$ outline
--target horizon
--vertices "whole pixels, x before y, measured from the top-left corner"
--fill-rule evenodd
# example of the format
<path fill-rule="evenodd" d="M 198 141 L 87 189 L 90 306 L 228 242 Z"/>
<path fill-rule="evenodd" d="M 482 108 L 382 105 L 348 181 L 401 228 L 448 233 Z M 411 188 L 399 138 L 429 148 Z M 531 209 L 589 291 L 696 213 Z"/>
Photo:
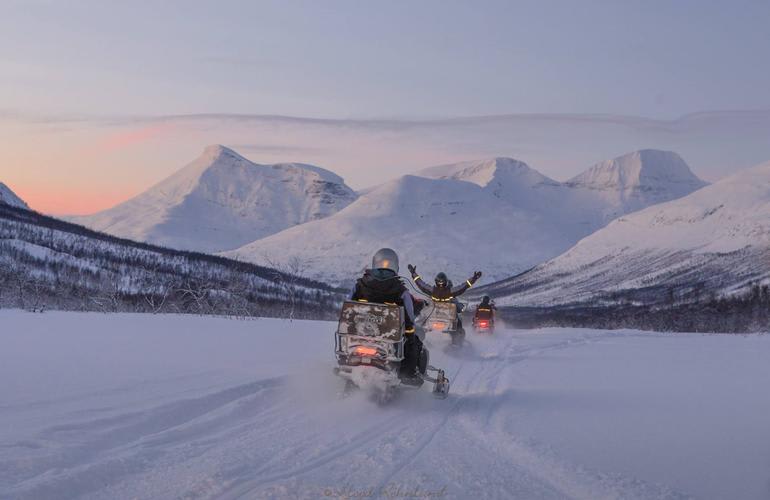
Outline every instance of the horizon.
<path fill-rule="evenodd" d="M 501 157 L 513 158 L 558 181 L 564 181 L 601 162 L 644 149 L 672 151 L 680 155 L 696 175 L 707 182 L 714 182 L 732 173 L 770 160 L 770 147 L 761 140 L 770 132 L 770 111 L 745 110 L 741 111 L 703 111 L 668 120 L 604 114 L 515 114 L 435 119 L 332 119 L 269 115 L 202 115 L 113 120 L 108 127 L 119 130 L 103 136 L 88 149 L 76 149 L 72 154 L 82 162 L 115 162 L 115 167 L 88 172 L 95 184 L 85 186 L 71 181 L 52 186 L 42 177 L 51 161 L 40 161 L 35 184 L 29 171 L 6 169 L 7 161 L 0 168 L 0 180 L 36 210 L 53 215 L 87 215 L 107 209 L 135 197 L 195 160 L 207 146 L 222 144 L 257 164 L 302 163 L 318 166 L 338 174 L 358 192 L 421 169 L 439 165 Z M 328 147 L 333 139 L 339 141 L 340 133 L 355 138 L 377 154 Z M 237 137 L 260 135 L 264 142 L 231 141 L 205 142 L 206 138 L 228 129 Z M 82 134 L 82 125 L 98 118 L 60 118 L 58 134 L 65 134 L 70 126 Z M 759 147 L 727 150 L 721 145 L 725 138 L 735 145 L 741 140 Z M 174 138 L 192 134 L 202 140 L 181 142 Z M 284 144 L 275 144 L 265 132 L 283 137 Z M 550 148 L 554 136 L 561 140 L 560 149 Z M 515 135 L 520 143 L 512 148 L 507 139 Z M 404 145 L 394 153 L 389 147 L 390 143 Z M 37 121 L 27 118 L 30 128 L 39 126 Z M 458 147 L 455 141 L 459 136 L 467 142 Z M 213 134 L 206 130 L 213 122 L 217 127 Z M 57 172 L 66 179 L 68 171 Z M 361 161 L 361 157 L 370 159 L 368 164 Z M 148 166 L 146 157 L 154 158 Z M 598 137 L 613 139 L 601 142 Z"/>
<path fill-rule="evenodd" d="M 256 163 L 304 162 L 336 171 L 356 190 L 372 186 L 420 168 L 496 156 L 513 157 L 560 181 L 598 162 L 644 147 L 676 151 L 704 179 L 712 182 L 736 170 L 770 160 L 770 66 L 770 35 L 763 23 L 770 15 L 770 4 L 745 0 L 738 9 L 715 1 L 649 2 L 518 2 L 490 1 L 480 6 L 456 1 L 396 2 L 371 7 L 347 0 L 332 3 L 229 0 L 214 6 L 201 2 L 172 1 L 157 5 L 82 0 L 63 4 L 48 0 L 6 2 L 0 24 L 5 43 L 0 45 L 0 179 L 38 210 L 55 215 L 94 213 L 129 199 L 187 164 L 208 144 L 224 143 Z"/>

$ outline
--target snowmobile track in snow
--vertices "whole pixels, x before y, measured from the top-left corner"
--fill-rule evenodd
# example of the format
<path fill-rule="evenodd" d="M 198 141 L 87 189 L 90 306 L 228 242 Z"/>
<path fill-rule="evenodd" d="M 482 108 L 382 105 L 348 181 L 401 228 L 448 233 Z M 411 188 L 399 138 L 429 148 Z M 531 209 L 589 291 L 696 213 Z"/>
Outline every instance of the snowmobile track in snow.
<path fill-rule="evenodd" d="M 112 386 L 101 384 L 49 399 L 19 399 L 6 406 L 6 422 L 21 422 L 29 416 L 47 415 L 54 407 L 61 418 L 46 418 L 37 430 L 0 443 L 0 496 L 21 499 L 58 499 L 65 490 L 68 497 L 90 499 L 127 498 L 249 498 L 298 498 L 343 497 L 367 490 L 376 498 L 417 487 L 426 492 L 446 491 L 446 498 L 676 498 L 674 493 L 627 478 L 593 473 L 571 463 L 519 430 L 516 422 L 533 411 L 523 398 L 534 396 L 522 363 L 538 361 L 561 350 L 576 348 L 616 337 L 632 337 L 635 333 L 582 331 L 541 335 L 535 333 L 499 330 L 494 337 L 472 337 L 465 348 L 447 355 L 441 351 L 451 339 L 436 332 L 425 339 L 432 355 L 431 363 L 446 370 L 453 386 L 446 400 L 435 399 L 428 388 L 402 391 L 394 401 L 382 407 L 367 399 L 365 391 L 357 391 L 342 399 L 335 396 L 344 382 L 332 374 L 331 329 L 327 323 L 308 325 L 319 342 L 302 338 L 304 358 L 295 363 L 297 351 L 245 351 L 245 370 L 230 372 L 175 371 L 124 380 Z M 251 332 L 233 343 L 239 351 Z M 261 347 L 265 341 L 257 338 L 254 344 Z M 251 369 L 251 364 L 272 364 Z M 224 360 L 231 362 L 230 350 Z"/>

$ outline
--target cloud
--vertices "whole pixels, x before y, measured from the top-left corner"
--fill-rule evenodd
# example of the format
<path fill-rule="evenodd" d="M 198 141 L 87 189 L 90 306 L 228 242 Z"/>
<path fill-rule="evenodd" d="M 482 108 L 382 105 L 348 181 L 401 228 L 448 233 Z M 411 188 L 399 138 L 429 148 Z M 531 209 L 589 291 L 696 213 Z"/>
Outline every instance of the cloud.
<path fill-rule="evenodd" d="M 167 123 L 153 124 L 127 130 L 123 130 L 109 135 L 96 142 L 94 145 L 95 150 L 108 153 L 121 150 L 143 143 L 163 137 L 172 133 L 176 127 L 175 123 L 165 122 Z"/>
<path fill-rule="evenodd" d="M 218 122 L 263 125 L 291 125 L 370 130 L 396 131 L 422 129 L 458 128 L 480 126 L 543 126 L 552 125 L 575 126 L 585 125 L 618 126 L 644 130 L 657 130 L 663 132 L 675 132 L 709 124 L 750 122 L 770 125 L 770 110 L 740 110 L 704 111 L 687 114 L 671 120 L 648 118 L 637 116 L 606 114 L 577 114 L 537 113 L 425 118 L 332 118 L 250 113 L 199 113 L 152 115 L 102 115 L 70 114 L 44 114 L 12 109 L 0 109 L 0 119 L 16 121 L 32 124 L 61 123 L 77 123 L 108 126 L 123 126 L 134 123 L 179 122 L 183 123 Z"/>
<path fill-rule="evenodd" d="M 271 154 L 296 154 L 300 155 L 325 153 L 329 151 L 327 148 L 303 146 L 283 144 L 229 144 L 228 147 L 242 153 Z"/>

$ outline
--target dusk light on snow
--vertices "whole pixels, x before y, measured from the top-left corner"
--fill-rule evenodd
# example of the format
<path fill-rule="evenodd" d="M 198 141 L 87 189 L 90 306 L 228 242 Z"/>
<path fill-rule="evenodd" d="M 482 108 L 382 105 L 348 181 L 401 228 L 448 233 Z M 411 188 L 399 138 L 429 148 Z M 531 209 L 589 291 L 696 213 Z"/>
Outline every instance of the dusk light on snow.
<path fill-rule="evenodd" d="M 462 1 L 244 0 L 155 2 L 7 0 L 0 7 L 0 457 L 0 500 L 313 499 L 641 499 L 767 500 L 770 496 L 770 154 L 770 3 L 759 1 Z"/>

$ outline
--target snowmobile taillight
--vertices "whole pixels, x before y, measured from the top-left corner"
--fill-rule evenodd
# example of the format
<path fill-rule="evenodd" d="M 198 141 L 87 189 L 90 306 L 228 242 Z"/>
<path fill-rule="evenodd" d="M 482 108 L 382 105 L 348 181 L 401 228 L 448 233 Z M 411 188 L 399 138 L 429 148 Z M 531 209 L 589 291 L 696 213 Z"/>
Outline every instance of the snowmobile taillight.
<path fill-rule="evenodd" d="M 489 325 L 488 321 L 479 321 L 479 326 L 482 327 L 488 327 Z"/>
<path fill-rule="evenodd" d="M 363 356 L 376 356 L 378 352 L 376 348 L 374 348 L 363 346 L 356 346 L 353 352 L 354 355 Z"/>
<path fill-rule="evenodd" d="M 433 325 L 433 329 L 436 330 L 442 330 L 446 328 L 446 323 L 442 322 L 434 322 Z"/>

